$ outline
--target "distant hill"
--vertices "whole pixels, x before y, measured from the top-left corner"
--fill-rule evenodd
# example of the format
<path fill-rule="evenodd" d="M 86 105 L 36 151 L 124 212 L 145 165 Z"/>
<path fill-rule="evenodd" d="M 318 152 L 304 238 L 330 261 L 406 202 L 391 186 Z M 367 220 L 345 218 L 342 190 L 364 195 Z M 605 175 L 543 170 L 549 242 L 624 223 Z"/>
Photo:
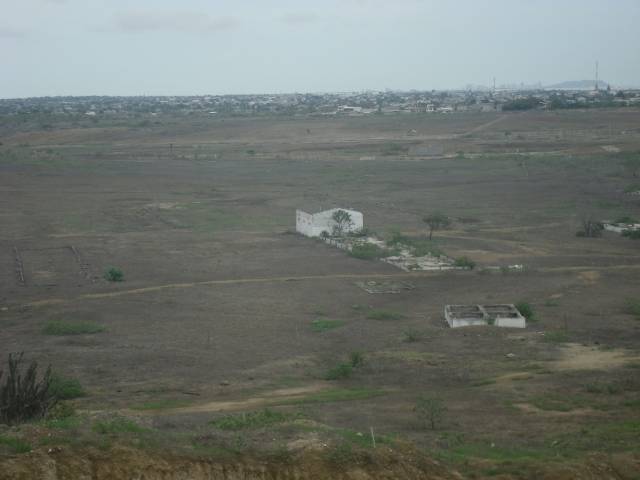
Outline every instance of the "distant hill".
<path fill-rule="evenodd" d="M 572 81 L 567 81 L 547 86 L 546 88 L 551 89 L 583 90 L 590 90 L 594 89 L 595 85 L 595 80 L 576 80 Z M 599 84 L 599 88 L 603 89 L 607 89 L 608 82 L 601 80 L 597 83 Z"/>

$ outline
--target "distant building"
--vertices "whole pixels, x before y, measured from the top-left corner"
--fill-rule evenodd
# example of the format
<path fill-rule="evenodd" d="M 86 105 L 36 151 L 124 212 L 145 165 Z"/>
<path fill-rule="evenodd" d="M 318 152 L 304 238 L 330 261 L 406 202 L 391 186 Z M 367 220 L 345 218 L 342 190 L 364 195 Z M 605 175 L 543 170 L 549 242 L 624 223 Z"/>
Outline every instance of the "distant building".
<path fill-rule="evenodd" d="M 360 231 L 363 227 L 363 215 L 361 212 L 344 208 L 334 208 L 313 214 L 308 213 L 301 210 L 296 210 L 296 231 L 301 234 L 310 237 L 319 237 L 324 232 L 331 234 L 337 224 L 333 218 L 335 212 L 341 210 L 347 212 L 350 216 L 351 220 L 351 224 L 346 226 L 344 233 Z"/>

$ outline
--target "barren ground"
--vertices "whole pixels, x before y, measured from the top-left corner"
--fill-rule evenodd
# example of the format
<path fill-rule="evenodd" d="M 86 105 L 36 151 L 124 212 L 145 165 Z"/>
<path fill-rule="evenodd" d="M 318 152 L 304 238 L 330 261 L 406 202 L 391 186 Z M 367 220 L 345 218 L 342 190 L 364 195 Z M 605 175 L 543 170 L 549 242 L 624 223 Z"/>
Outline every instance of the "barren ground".
<path fill-rule="evenodd" d="M 61 121 L 44 131 L 35 123 L 18 125 L 5 117 L 0 126 L 0 355 L 17 352 L 83 384 L 87 396 L 72 400 L 78 421 L 63 427 L 42 422 L 0 432 L 0 437 L 26 437 L 35 449 L 52 445 L 132 443 L 207 455 L 252 450 L 340 447 L 344 441 L 368 449 L 370 427 L 389 445 L 407 443 L 470 477 L 502 474 L 531 479 L 541 464 L 581 462 L 596 450 L 624 455 L 640 448 L 640 320 L 627 311 L 628 300 L 640 301 L 640 242 L 609 233 L 594 239 L 575 237 L 582 218 L 611 219 L 624 215 L 640 217 L 640 195 L 626 194 L 640 184 L 628 159 L 640 158 L 640 110 L 629 109 L 515 114 L 421 115 L 328 118 L 162 118 L 149 127 L 137 127 L 128 120 L 70 125 Z M 380 262 L 358 260 L 319 242 L 293 235 L 295 208 L 316 209 L 338 206 L 362 210 L 367 226 L 382 236 L 395 228 L 409 235 L 424 235 L 423 215 L 440 210 L 456 220 L 450 229 L 436 232 L 437 246 L 452 257 L 468 256 L 477 263 L 476 271 L 406 273 Z M 532 304 L 536 317 L 524 331 L 492 328 L 447 329 L 442 313 L 446 303 L 513 303 L 523 301 Z M 296 419 L 229 433 L 209 423 L 230 414 L 260 411 L 268 407 Z M 448 408 L 435 430 L 420 424 L 413 409 L 419 396 L 438 397 Z M 393 278 L 411 283 L 416 289 L 392 295 L 369 295 L 355 285 L 355 281 Z M 55 320 L 103 325 L 101 334 L 44 335 L 43 326 Z M 104 436 L 91 428 L 118 415 L 145 427 L 144 431 Z M 365 362 L 346 379 L 326 380 L 326 373 L 354 352 L 362 352 Z M 444 157 L 411 156 L 408 149 L 417 144 L 442 144 Z M 109 266 L 122 268 L 126 281 L 112 284 L 102 277 Z M 402 315 L 396 320 L 369 320 L 369 313 L 382 310 Z M 313 320 L 339 320 L 337 328 L 315 332 Z M 522 263 L 524 271 L 485 270 Z M 614 155 L 602 148 L 611 144 L 622 151 Z"/>

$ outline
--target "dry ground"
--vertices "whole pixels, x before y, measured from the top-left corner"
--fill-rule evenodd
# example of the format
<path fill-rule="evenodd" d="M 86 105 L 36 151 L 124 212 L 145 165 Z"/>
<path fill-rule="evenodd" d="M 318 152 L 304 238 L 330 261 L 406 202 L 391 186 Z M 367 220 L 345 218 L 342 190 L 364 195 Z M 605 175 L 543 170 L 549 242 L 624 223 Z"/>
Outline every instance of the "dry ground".
<path fill-rule="evenodd" d="M 357 117 L 353 118 L 163 119 L 149 127 L 91 124 L 48 129 L 19 128 L 4 118 L 0 150 L 0 353 L 25 351 L 27 356 L 81 382 L 88 395 L 74 401 L 85 423 L 119 413 L 185 445 L 206 446 L 210 438 L 232 443 L 207 422 L 227 412 L 272 408 L 301 414 L 323 428 L 292 426 L 247 432 L 242 441 L 251 446 L 291 443 L 322 432 L 368 432 L 372 426 L 379 434 L 413 442 L 463 469 L 467 460 L 478 457 L 509 474 L 512 463 L 544 461 L 552 457 L 577 459 L 594 449 L 627 452 L 640 446 L 640 321 L 624 309 L 628 299 L 640 299 L 640 242 L 609 234 L 593 240 L 574 236 L 582 218 L 640 217 L 640 196 L 625 193 L 634 182 L 627 161 L 640 147 L 639 110 L 482 115 Z M 524 264 L 525 272 L 479 271 L 406 274 L 387 264 L 354 259 L 323 244 L 292 234 L 295 207 L 325 208 L 346 205 L 364 212 L 366 225 L 382 235 L 394 228 L 409 234 L 424 234 L 422 215 L 439 210 L 457 219 L 451 229 L 436 233 L 438 246 L 451 256 L 469 256 L 481 267 Z M 442 317 L 444 303 L 531 302 L 537 315 L 526 330 L 447 329 Z M 412 408 L 421 395 L 441 398 L 449 409 L 435 431 L 420 425 Z M 409 281 L 417 288 L 395 295 L 369 295 L 354 284 L 357 280 L 391 277 Z M 104 325 L 105 332 L 89 335 L 44 336 L 44 325 L 56 320 Z M 364 365 L 342 380 L 326 381 L 325 372 L 357 351 L 364 353 Z M 442 143 L 446 155 L 437 158 L 409 156 L 406 151 L 417 143 Z M 102 275 L 109 266 L 119 266 L 126 276 L 123 283 L 108 283 Z M 339 328 L 314 332 L 313 320 L 340 320 Z M 371 320 L 367 314 L 382 310 L 403 315 L 397 320 Z M 623 153 L 609 154 L 601 147 L 615 144 Z M 409 330 L 417 335 L 415 341 L 406 342 Z"/>

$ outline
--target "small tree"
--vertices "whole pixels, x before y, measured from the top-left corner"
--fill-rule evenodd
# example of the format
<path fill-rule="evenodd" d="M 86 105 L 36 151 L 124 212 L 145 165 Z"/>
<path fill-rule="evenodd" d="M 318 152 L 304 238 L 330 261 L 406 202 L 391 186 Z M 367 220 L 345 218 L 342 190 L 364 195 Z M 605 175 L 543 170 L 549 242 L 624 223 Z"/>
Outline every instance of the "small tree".
<path fill-rule="evenodd" d="M 352 220 L 351 216 L 348 212 L 344 210 L 338 209 L 333 213 L 331 217 L 335 224 L 333 227 L 333 234 L 340 237 L 344 235 L 344 233 L 352 228 L 354 224 Z"/>
<path fill-rule="evenodd" d="M 433 213 L 423 218 L 423 221 L 428 225 L 429 229 L 429 240 L 432 240 L 433 233 L 434 231 L 448 227 L 451 223 L 450 219 L 445 215 L 441 213 Z"/>
<path fill-rule="evenodd" d="M 414 409 L 415 412 L 422 425 L 426 428 L 431 428 L 433 431 L 442 420 L 447 409 L 442 400 L 438 398 L 430 397 L 423 397 L 425 396 L 419 398 Z"/>
<path fill-rule="evenodd" d="M 602 222 L 595 221 L 591 218 L 587 218 L 582 220 L 582 229 L 576 233 L 576 236 L 593 238 L 601 236 L 604 229 L 604 226 Z"/>
<path fill-rule="evenodd" d="M 114 282 L 119 282 L 123 281 L 124 277 L 123 271 L 116 267 L 112 267 L 107 270 L 105 274 L 105 278 L 109 281 Z"/>

